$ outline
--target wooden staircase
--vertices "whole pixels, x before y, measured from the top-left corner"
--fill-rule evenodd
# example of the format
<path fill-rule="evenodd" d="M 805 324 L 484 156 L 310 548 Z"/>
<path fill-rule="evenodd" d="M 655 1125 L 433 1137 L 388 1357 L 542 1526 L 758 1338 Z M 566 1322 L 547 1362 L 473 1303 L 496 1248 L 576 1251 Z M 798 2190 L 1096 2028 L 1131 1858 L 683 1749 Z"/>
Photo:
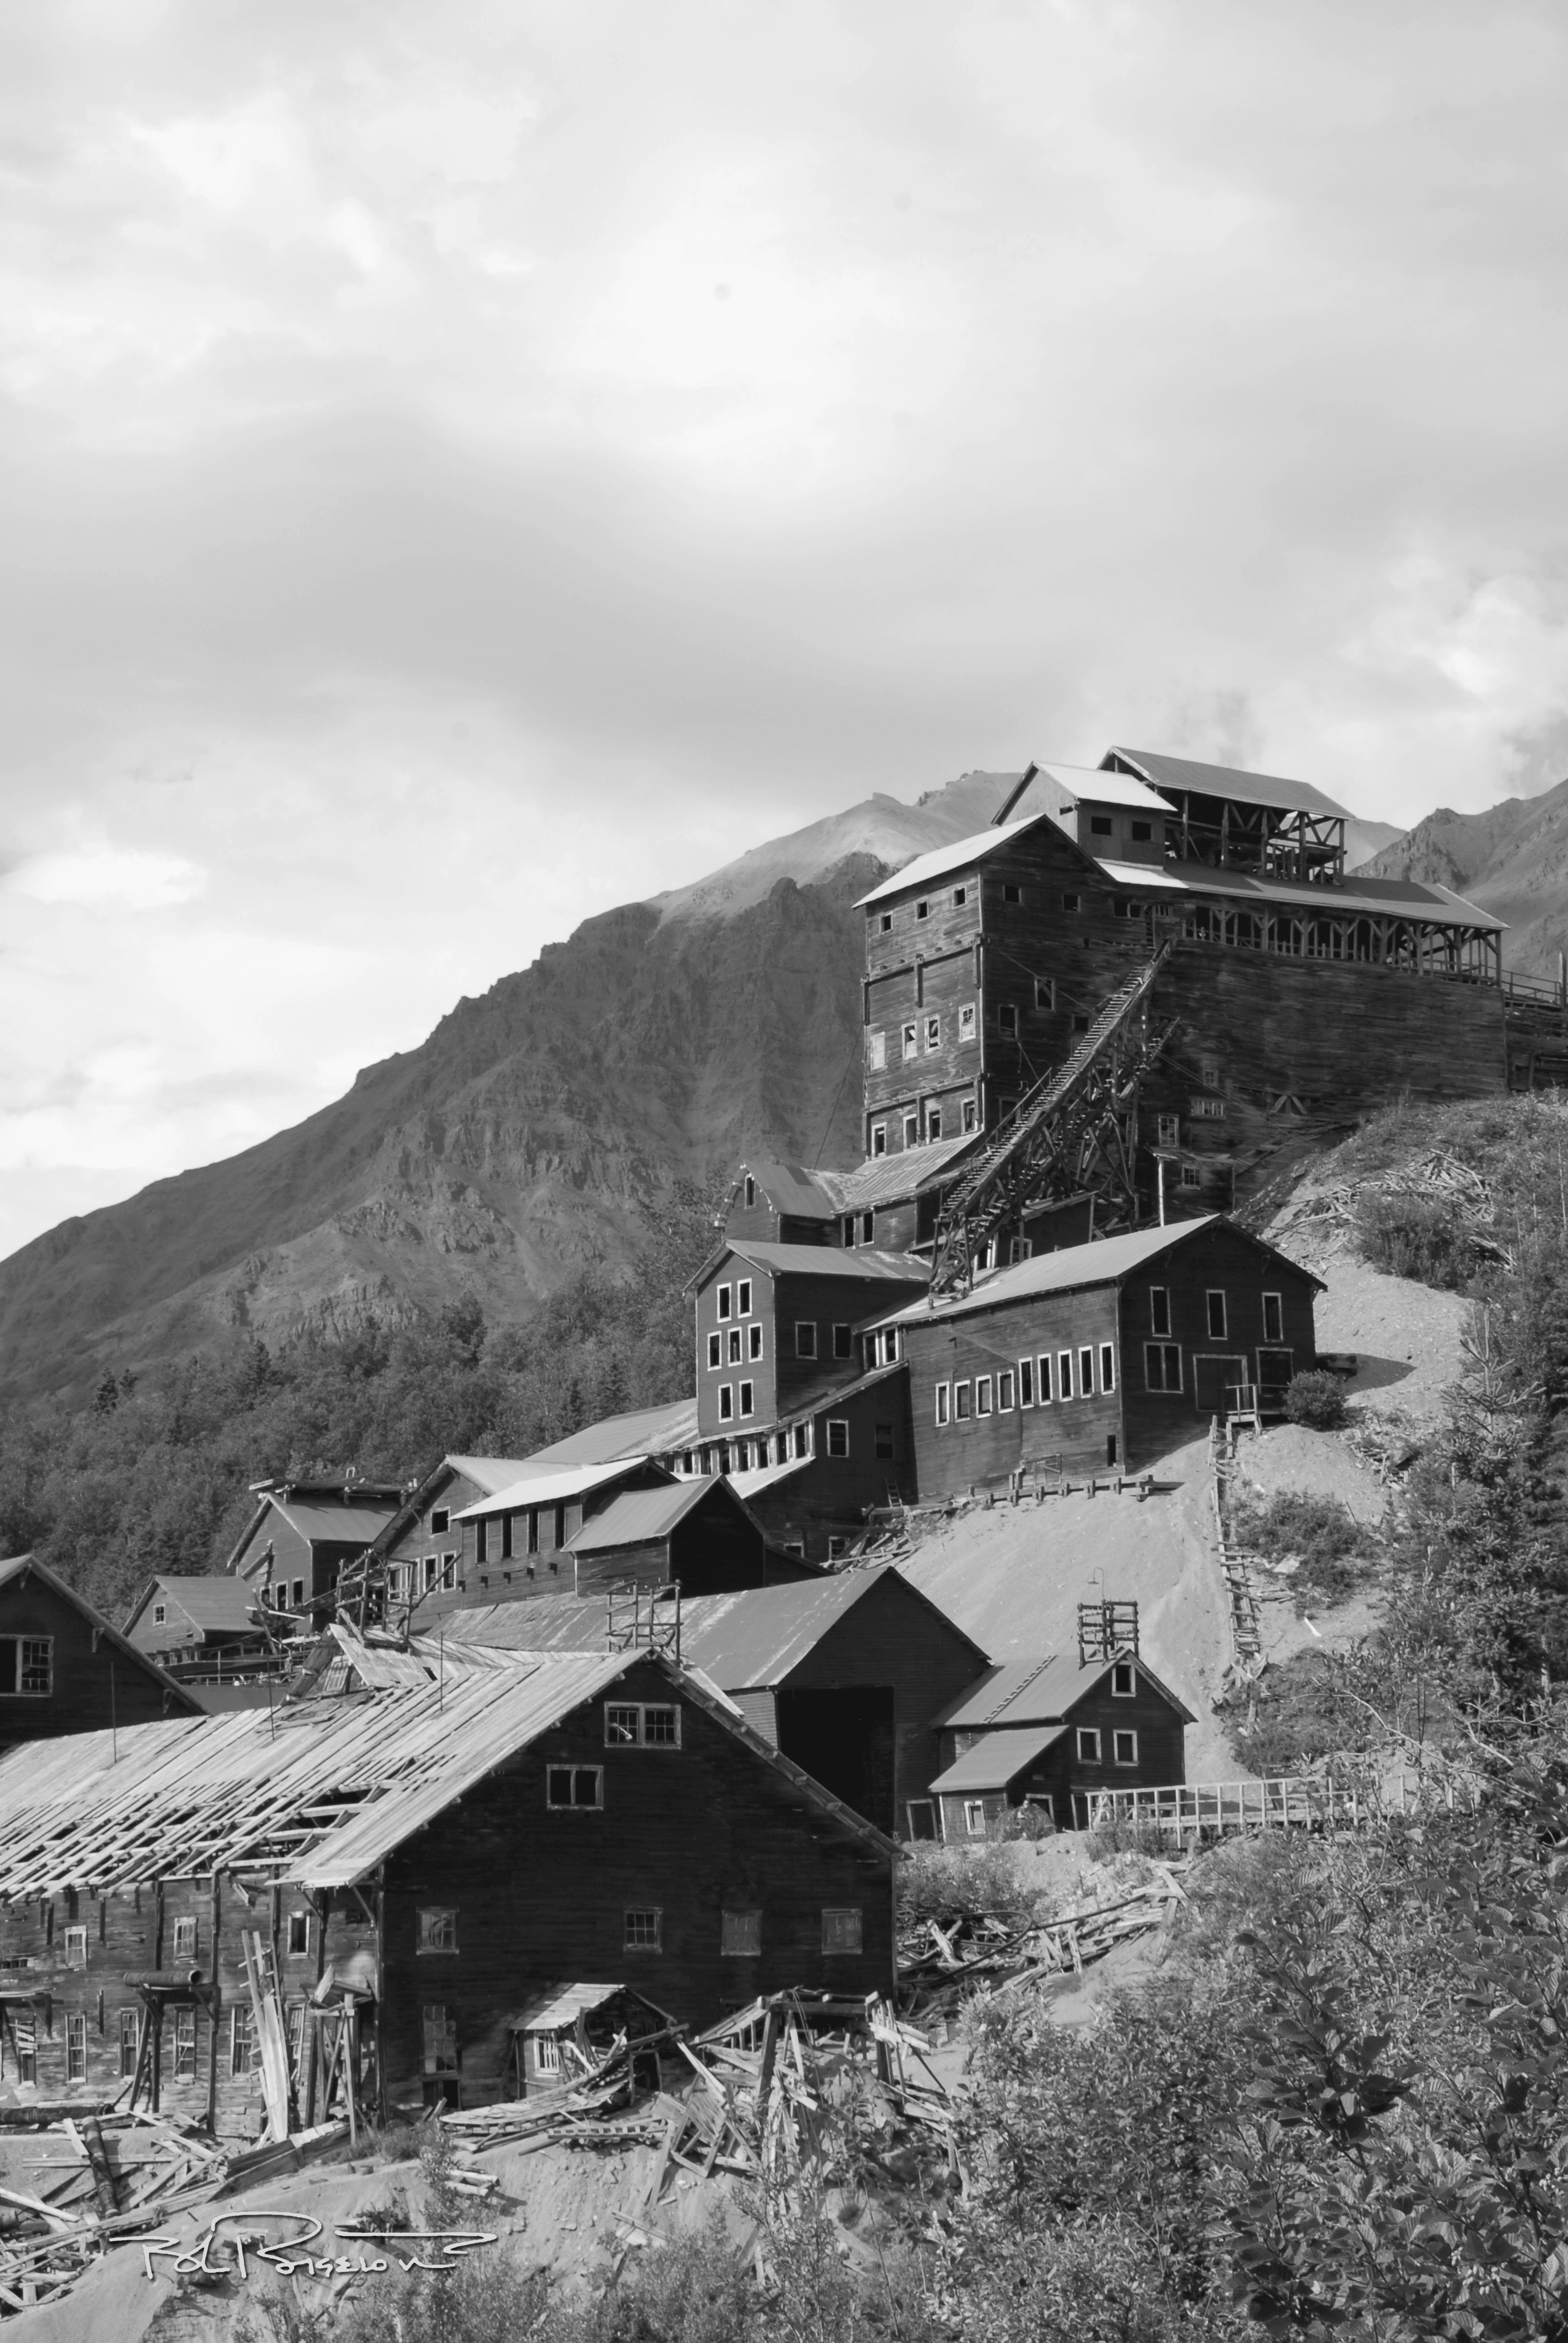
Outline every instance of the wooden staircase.
<path fill-rule="evenodd" d="M 1107 1233 L 1136 1224 L 1139 1215 L 1127 1120 L 1141 1081 L 1176 1030 L 1173 1021 L 1157 1033 L 1148 1024 L 1148 1004 L 1157 977 L 1172 948 L 1168 940 L 1107 999 L 1069 1060 L 1033 1087 L 970 1161 L 942 1199 L 935 1235 L 931 1297 L 968 1290 L 980 1255 L 1024 1204 L 1092 1190 L 1096 1197 L 1096 1220 Z"/>

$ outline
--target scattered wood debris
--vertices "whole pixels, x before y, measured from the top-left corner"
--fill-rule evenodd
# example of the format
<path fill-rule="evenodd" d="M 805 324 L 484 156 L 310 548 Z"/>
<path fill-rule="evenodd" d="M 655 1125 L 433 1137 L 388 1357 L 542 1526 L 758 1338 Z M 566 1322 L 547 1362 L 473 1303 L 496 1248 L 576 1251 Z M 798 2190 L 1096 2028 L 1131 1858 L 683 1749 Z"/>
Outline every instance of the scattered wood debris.
<path fill-rule="evenodd" d="M 924 2016 L 954 2014 L 968 1989 L 988 1984 L 1000 1990 L 1060 1975 L 1077 1974 L 1121 1943 L 1165 1925 L 1175 1904 L 1187 1899 L 1175 1865 L 1161 1865 L 1155 1879 L 1103 1904 L 1013 1931 L 991 1914 L 964 1915 L 945 1928 L 928 1919 L 900 1941 L 900 1984 L 909 2009 Z"/>

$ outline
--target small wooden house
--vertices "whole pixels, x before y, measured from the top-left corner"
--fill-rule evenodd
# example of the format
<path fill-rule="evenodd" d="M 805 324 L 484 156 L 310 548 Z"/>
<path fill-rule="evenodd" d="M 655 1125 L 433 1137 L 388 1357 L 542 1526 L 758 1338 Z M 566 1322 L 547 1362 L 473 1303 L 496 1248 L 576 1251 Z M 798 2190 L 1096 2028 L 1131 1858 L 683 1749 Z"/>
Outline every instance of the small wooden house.
<path fill-rule="evenodd" d="M 449 1599 L 462 1573 L 462 1510 L 511 1483 L 528 1469 L 527 1460 L 452 1453 L 445 1456 L 405 1496 L 367 1551 L 367 1562 L 385 1568 L 387 1594 L 394 1608 L 404 1608 L 420 1597 L 437 1605 L 443 1594 Z"/>
<path fill-rule="evenodd" d="M 269 1664 L 276 1647 L 269 1613 L 263 1607 L 257 1592 L 245 1580 L 226 1574 L 156 1576 L 133 1608 L 123 1630 L 127 1640 L 180 1682 L 196 1683 L 244 1681 Z"/>
<path fill-rule="evenodd" d="M 249 2139 L 259 2130 L 269 2082 L 253 2023 L 252 1971 L 288 2051 L 285 2121 L 319 2120 L 330 2086 L 377 2117 L 439 2100 L 477 2105 L 517 2089 L 515 2019 L 567 1979 L 612 1977 L 688 2026 L 705 2026 L 760 1993 L 797 1986 L 859 1996 L 892 1989 L 894 1846 L 759 1735 L 717 1691 L 647 1650 L 597 1654 L 522 1655 L 384 1691 L 321 1692 L 276 1714 L 178 1718 L 23 1746 L 0 1760 L 0 2085 L 46 2101 L 104 2102 L 123 2090 Z"/>
<path fill-rule="evenodd" d="M 275 1481 L 253 1484 L 257 1507 L 225 1564 L 226 1571 L 244 1581 L 258 1602 L 271 1613 L 307 1622 L 329 1614 L 338 1580 L 345 1568 L 363 1558 L 404 1502 L 401 1486 L 359 1483 Z"/>
<path fill-rule="evenodd" d="M 979 1277 L 970 1289 L 868 1323 L 868 1340 L 896 1338 L 909 1369 L 920 1498 L 924 1502 L 1004 1483 L 1020 1467 L 1035 1473 L 1137 1470 L 1195 1434 L 1201 1422 L 1247 1403 L 1279 1413 L 1291 1377 L 1316 1362 L 1313 1301 L 1322 1282 L 1271 1246 L 1220 1215 L 1061 1249 Z"/>
<path fill-rule="evenodd" d="M 530 1459 L 511 1482 L 466 1505 L 454 1519 L 461 1538 L 460 1554 L 449 1584 L 445 1578 L 438 1592 L 445 1600 L 422 1602 L 417 1615 L 420 1624 L 465 1604 L 520 1599 L 575 1589 L 577 1575 L 571 1544 L 582 1528 L 628 1492 L 672 1488 L 676 1476 L 645 1455 L 536 1470 Z"/>
<path fill-rule="evenodd" d="M 920 1835 L 960 1840 L 990 1836 L 1010 1808 L 1027 1804 L 1041 1807 L 1059 1828 L 1082 1827 L 1089 1820 L 1088 1794 L 1093 1791 L 1169 1786 L 1184 1783 L 1184 1727 L 1196 1719 L 1135 1653 L 1127 1651 L 1084 1664 L 1069 1656 L 1008 1662 L 970 1688 L 940 1719 L 945 1765 L 931 1785 L 932 1812 L 920 1817 Z"/>
<path fill-rule="evenodd" d="M 761 1527 L 726 1478 L 695 1478 L 659 1487 L 624 1490 L 602 1511 L 587 1519 L 568 1543 L 574 1592 L 579 1597 L 600 1594 L 613 1585 L 659 1588 L 676 1582 L 693 1596 L 712 1595 L 817 1577 L 817 1571 L 797 1557 L 771 1550 Z"/>
<path fill-rule="evenodd" d="M 198 1704 L 145 1652 L 139 1649 L 42 1562 L 25 1554 L 0 1563 L 0 1749 L 100 1725 L 111 1730 L 197 1712 Z"/>

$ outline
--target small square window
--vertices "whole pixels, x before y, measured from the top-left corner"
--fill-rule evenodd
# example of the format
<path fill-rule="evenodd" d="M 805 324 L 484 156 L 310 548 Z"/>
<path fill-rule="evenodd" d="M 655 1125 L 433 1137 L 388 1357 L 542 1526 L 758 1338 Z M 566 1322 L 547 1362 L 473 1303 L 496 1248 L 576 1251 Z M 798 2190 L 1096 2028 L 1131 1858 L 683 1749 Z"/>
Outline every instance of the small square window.
<path fill-rule="evenodd" d="M 992 1411 L 992 1378 L 988 1375 L 977 1378 L 975 1383 L 976 1415 L 980 1417 L 989 1416 Z"/>
<path fill-rule="evenodd" d="M 708 1365 L 710 1370 L 721 1369 L 723 1363 L 723 1336 L 717 1330 L 708 1336 Z"/>
<path fill-rule="evenodd" d="M 1113 835 L 1113 824 L 1111 817 L 1100 815 L 1091 815 L 1090 820 L 1091 834 L 1097 837 L 1110 837 Z"/>
<path fill-rule="evenodd" d="M 1064 893 L 1061 900 L 1063 910 L 1069 913 L 1077 913 L 1081 909 L 1081 895 L 1075 893 Z"/>
<path fill-rule="evenodd" d="M 859 1954 L 863 1947 L 863 1918 L 861 1907 L 823 1907 L 821 1947 L 824 1954 Z"/>
<path fill-rule="evenodd" d="M 837 1323 L 833 1324 L 833 1355 L 836 1360 L 845 1360 L 853 1357 L 852 1327 L 848 1323 Z"/>
<path fill-rule="evenodd" d="M 555 1810 L 598 1810 L 603 1807 L 603 1770 L 597 1766 L 554 1765 L 546 1768 L 547 1807 Z"/>
<path fill-rule="evenodd" d="M 421 1955 L 456 1954 L 457 1950 L 457 1907 L 420 1907 L 417 1912 L 417 1951 Z"/>
<path fill-rule="evenodd" d="M 1134 1697 L 1136 1694 L 1136 1671 L 1134 1664 L 1130 1662 L 1117 1662 L 1112 1665 L 1111 1690 L 1115 1697 Z"/>
<path fill-rule="evenodd" d="M 957 908 L 964 906 L 967 900 L 967 888 L 960 886 L 954 889 L 952 898 L 953 906 Z"/>
<path fill-rule="evenodd" d="M 1072 1031 L 1076 1034 L 1086 1034 L 1090 1031 L 1091 1020 L 1087 1012 L 1075 1012 L 1072 1018 Z"/>
<path fill-rule="evenodd" d="M 1118 1765 L 1136 1765 L 1138 1762 L 1138 1736 L 1135 1730 L 1117 1729 L 1112 1734 L 1112 1748 L 1113 1763 Z"/>
<path fill-rule="evenodd" d="M 626 1951 L 661 1951 L 662 1913 L 658 1907 L 628 1908 L 624 1914 L 623 1946 Z"/>
<path fill-rule="evenodd" d="M 843 1419 L 829 1419 L 827 1424 L 827 1453 L 829 1457 L 847 1458 L 849 1454 L 849 1428 L 848 1421 Z"/>
<path fill-rule="evenodd" d="M 934 1421 L 938 1427 L 945 1426 L 950 1419 L 951 1390 L 950 1383 L 942 1383 L 935 1385 L 934 1404 Z"/>
<path fill-rule="evenodd" d="M 1179 1184 L 1182 1190 L 1192 1191 L 1201 1189 L 1202 1183 L 1201 1171 L 1197 1165 L 1191 1163 L 1183 1163 L 1181 1168 Z"/>
<path fill-rule="evenodd" d="M 450 1509 L 437 1509 L 432 1512 L 430 1518 L 430 1534 L 440 1536 L 448 1533 L 450 1521 Z"/>
<path fill-rule="evenodd" d="M 1265 1292 L 1262 1297 L 1263 1338 L 1267 1343 L 1279 1343 L 1282 1342 L 1282 1299 L 1279 1293 Z"/>
<path fill-rule="evenodd" d="M 818 1354 L 818 1328 L 815 1322 L 795 1322 L 795 1347 L 796 1356 L 800 1359 L 815 1359 Z"/>
<path fill-rule="evenodd" d="M 720 1952 L 722 1957 L 755 1957 L 760 1956 L 762 1914 L 759 1908 L 726 1908 L 721 1911 L 721 1936 Z"/>
<path fill-rule="evenodd" d="M 749 1417 L 754 1413 L 754 1384 L 749 1381 L 742 1381 L 739 1387 L 739 1413 L 742 1417 Z"/>
<path fill-rule="evenodd" d="M 929 900 L 921 900 L 916 901 L 915 910 L 915 914 L 917 920 L 925 920 L 929 916 Z"/>
<path fill-rule="evenodd" d="M 1225 1340 L 1227 1336 L 1227 1315 L 1225 1292 L 1218 1290 L 1209 1290 L 1206 1294 L 1207 1327 L 1209 1337 L 1214 1340 Z"/>
<path fill-rule="evenodd" d="M 307 1912 L 295 1911 L 288 1916 L 287 1951 L 289 1957 L 300 1957 L 307 1956 L 310 1948 L 310 1915 Z"/>
<path fill-rule="evenodd" d="M 891 931 L 893 924 L 893 915 L 890 912 L 885 912 L 880 915 L 879 921 L 879 930 L 884 933 Z"/>
<path fill-rule="evenodd" d="M 1002 892 L 1004 904 L 1021 904 L 1022 898 L 1020 886 L 1015 883 L 1004 882 Z"/>
<path fill-rule="evenodd" d="M 1101 1734 L 1098 1728 L 1078 1728 L 1076 1736 L 1077 1755 L 1081 1762 L 1098 1764 L 1101 1762 Z"/>
<path fill-rule="evenodd" d="M 176 1964 L 196 1960 L 197 1950 L 197 1922 L 194 1916 L 176 1916 L 174 1924 L 173 1939 L 173 1955 Z"/>
<path fill-rule="evenodd" d="M 729 1320 L 732 1314 L 732 1288 L 727 1283 L 717 1288 L 717 1316 L 721 1321 Z"/>
<path fill-rule="evenodd" d="M 1152 842 L 1152 823 L 1134 820 L 1131 824 L 1131 836 L 1134 842 Z"/>

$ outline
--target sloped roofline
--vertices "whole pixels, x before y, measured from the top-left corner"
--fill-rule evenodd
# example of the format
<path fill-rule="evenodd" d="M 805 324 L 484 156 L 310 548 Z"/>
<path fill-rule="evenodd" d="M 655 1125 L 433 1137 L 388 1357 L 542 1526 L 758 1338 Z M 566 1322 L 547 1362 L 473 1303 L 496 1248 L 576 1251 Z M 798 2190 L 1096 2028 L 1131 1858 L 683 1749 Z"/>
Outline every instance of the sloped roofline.
<path fill-rule="evenodd" d="M 185 1714 L 198 1715 L 204 1713 L 184 1687 L 128 1640 L 127 1636 L 31 1552 L 0 1562 L 0 1590 L 15 1579 L 35 1575 L 78 1613 L 95 1631 L 166 1690 L 178 1697 Z"/>

